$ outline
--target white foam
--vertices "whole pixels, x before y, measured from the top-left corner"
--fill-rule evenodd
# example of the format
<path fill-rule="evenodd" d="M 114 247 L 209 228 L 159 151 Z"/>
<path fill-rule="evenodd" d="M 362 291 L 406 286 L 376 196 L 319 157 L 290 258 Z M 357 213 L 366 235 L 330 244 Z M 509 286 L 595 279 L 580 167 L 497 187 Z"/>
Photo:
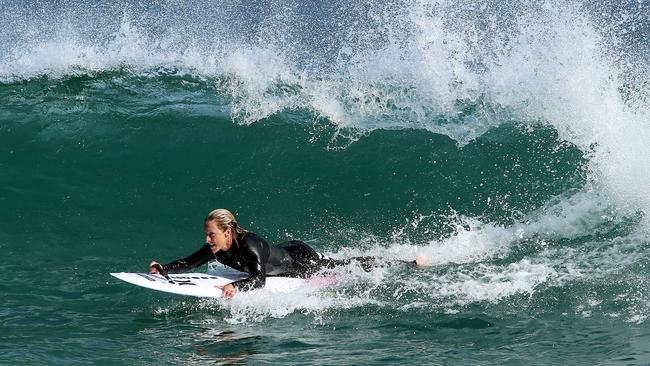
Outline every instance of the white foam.
<path fill-rule="evenodd" d="M 298 313 L 309 314 L 321 320 L 328 311 L 336 311 L 370 305 L 381 306 L 385 305 L 378 299 L 373 294 L 384 280 L 381 270 L 370 274 L 359 268 L 352 267 L 340 268 L 336 274 L 336 283 L 323 288 L 313 289 L 305 288 L 300 291 L 280 294 L 266 289 L 262 289 L 251 292 L 239 292 L 232 299 L 202 300 L 198 305 L 203 308 L 212 308 L 216 306 L 227 309 L 229 313 L 225 320 L 230 323 L 237 323 L 258 322 L 269 318 L 283 318 L 291 314 Z"/>

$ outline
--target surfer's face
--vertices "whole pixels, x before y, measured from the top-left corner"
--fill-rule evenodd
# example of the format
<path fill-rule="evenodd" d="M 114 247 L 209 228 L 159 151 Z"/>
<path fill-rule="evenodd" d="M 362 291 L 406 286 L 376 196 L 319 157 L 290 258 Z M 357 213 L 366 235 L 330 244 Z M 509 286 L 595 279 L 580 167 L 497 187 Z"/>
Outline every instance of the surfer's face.
<path fill-rule="evenodd" d="M 214 253 L 218 252 L 220 250 L 228 250 L 232 241 L 232 230 L 229 228 L 224 231 L 220 229 L 214 221 L 209 221 L 204 224 L 205 239 L 207 244 L 209 245 Z"/>

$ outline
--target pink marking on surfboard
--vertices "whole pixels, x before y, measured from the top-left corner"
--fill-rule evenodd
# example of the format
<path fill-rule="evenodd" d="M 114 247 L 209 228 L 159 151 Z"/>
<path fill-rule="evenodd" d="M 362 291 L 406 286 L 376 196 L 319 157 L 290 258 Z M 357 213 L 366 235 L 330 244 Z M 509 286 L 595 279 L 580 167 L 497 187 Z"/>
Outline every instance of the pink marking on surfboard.
<path fill-rule="evenodd" d="M 319 286 L 319 287 L 331 285 L 336 284 L 337 280 L 336 276 L 317 276 L 309 278 L 305 281 L 311 285 Z"/>

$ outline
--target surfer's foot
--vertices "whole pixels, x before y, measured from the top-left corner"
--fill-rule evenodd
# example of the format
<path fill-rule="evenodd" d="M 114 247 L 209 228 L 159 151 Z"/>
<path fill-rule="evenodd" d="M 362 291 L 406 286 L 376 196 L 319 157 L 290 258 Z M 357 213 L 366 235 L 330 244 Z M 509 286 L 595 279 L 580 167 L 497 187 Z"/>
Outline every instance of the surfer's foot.
<path fill-rule="evenodd" d="M 428 257 L 427 257 L 423 255 L 417 255 L 414 262 L 418 267 L 423 267 L 430 266 L 431 264 L 431 262 Z"/>

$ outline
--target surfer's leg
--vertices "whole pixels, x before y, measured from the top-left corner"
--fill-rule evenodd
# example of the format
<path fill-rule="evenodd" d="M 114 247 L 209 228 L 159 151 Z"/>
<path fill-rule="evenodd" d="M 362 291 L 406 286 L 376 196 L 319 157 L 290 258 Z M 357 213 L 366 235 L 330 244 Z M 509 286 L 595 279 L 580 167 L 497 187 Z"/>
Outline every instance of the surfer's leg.
<path fill-rule="evenodd" d="M 371 271 L 374 267 L 381 267 L 382 265 L 378 263 L 375 257 L 368 256 L 356 257 L 341 260 L 329 258 L 329 257 L 322 254 L 318 253 L 320 257 L 320 263 L 323 268 L 332 269 L 336 267 L 344 266 L 348 265 L 352 263 L 356 263 L 360 265 L 367 272 Z"/>
<path fill-rule="evenodd" d="M 398 260 L 388 261 L 379 261 L 376 257 L 370 256 L 360 256 L 342 260 L 338 259 L 333 259 L 321 253 L 316 252 L 313 248 L 301 241 L 297 240 L 293 240 L 279 245 L 285 249 L 293 259 L 298 272 L 297 275 L 301 277 L 308 277 L 322 269 L 331 269 L 355 263 L 360 265 L 364 271 L 369 272 L 375 268 L 383 268 L 401 265 L 418 265 L 417 261 L 402 261 Z"/>
<path fill-rule="evenodd" d="M 308 277 L 312 275 L 316 272 L 321 269 L 321 264 L 320 255 L 312 248 L 303 242 L 298 240 L 293 240 L 288 242 L 280 244 L 279 246 L 285 249 L 293 260 L 296 271 L 295 275 L 302 277 Z"/>
<path fill-rule="evenodd" d="M 297 240 L 293 240 L 279 245 L 287 251 L 294 261 L 294 264 L 298 271 L 298 275 L 302 277 L 307 277 L 312 275 L 322 269 L 333 269 L 333 268 L 347 265 L 353 262 L 360 264 L 363 269 L 368 272 L 372 270 L 372 268 L 385 266 L 385 264 L 378 263 L 374 257 L 367 256 L 365 257 L 356 257 L 349 259 L 341 260 L 333 259 L 321 253 L 316 252 L 313 248 L 303 242 Z"/>
<path fill-rule="evenodd" d="M 375 268 L 383 268 L 404 265 L 418 265 L 417 261 L 389 260 L 379 260 L 375 257 L 371 256 L 367 256 L 353 257 L 348 259 L 340 260 L 332 259 L 321 254 L 320 254 L 323 267 L 331 269 L 335 267 L 348 265 L 352 263 L 360 264 L 364 271 L 369 272 Z"/>

